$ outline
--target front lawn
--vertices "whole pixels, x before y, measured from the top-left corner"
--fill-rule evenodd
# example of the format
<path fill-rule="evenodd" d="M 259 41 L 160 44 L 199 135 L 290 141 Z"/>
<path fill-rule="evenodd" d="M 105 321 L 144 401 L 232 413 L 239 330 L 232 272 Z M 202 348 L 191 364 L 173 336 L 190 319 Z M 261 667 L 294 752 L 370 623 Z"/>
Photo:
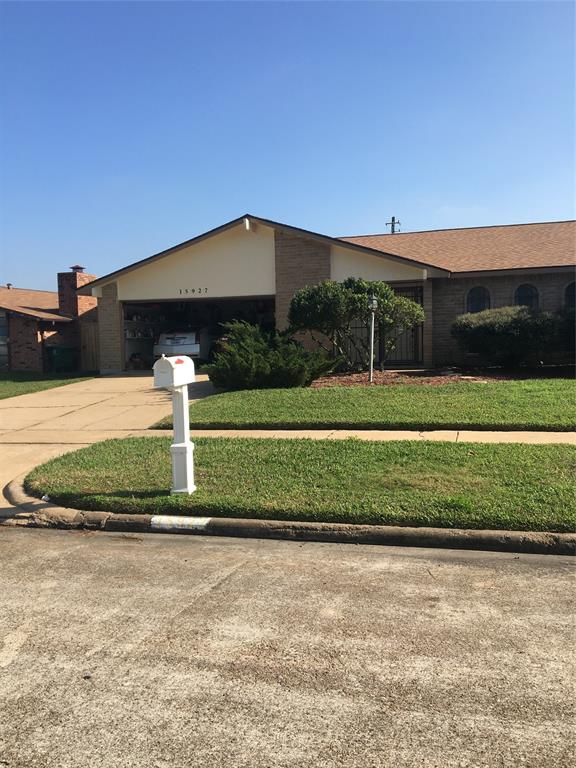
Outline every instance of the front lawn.
<path fill-rule="evenodd" d="M 573 484 L 576 450 L 569 446 L 458 444 L 435 442 L 378 442 L 201 438 L 196 441 L 195 461 L 197 492 L 190 496 L 170 495 L 171 471 L 168 438 L 132 438 L 99 443 L 55 459 L 34 470 L 24 482 L 28 492 L 39 497 L 47 493 L 52 501 L 75 508 L 120 512 L 339 522 L 344 523 L 560 531 L 573 531 L 576 527 L 576 509 Z"/>
<path fill-rule="evenodd" d="M 0 399 L 3 399 L 25 394 L 31 393 L 82 381 L 92 378 L 91 376 L 82 376 L 72 373 L 68 374 L 62 373 L 58 374 L 54 374 L 30 372 L 0 372 Z"/>
<path fill-rule="evenodd" d="M 432 430 L 437 429 L 523 430 L 560 431 L 574 429 L 576 422 L 576 383 L 569 379 L 530 379 L 510 381 L 495 381 L 487 383 L 462 382 L 436 386 L 399 385 L 364 387 L 331 387 L 319 389 L 278 389 L 231 392 L 212 396 L 191 405 L 191 426 L 199 428 L 327 428 Z M 158 428 L 171 427 L 170 417 L 157 424 Z"/>

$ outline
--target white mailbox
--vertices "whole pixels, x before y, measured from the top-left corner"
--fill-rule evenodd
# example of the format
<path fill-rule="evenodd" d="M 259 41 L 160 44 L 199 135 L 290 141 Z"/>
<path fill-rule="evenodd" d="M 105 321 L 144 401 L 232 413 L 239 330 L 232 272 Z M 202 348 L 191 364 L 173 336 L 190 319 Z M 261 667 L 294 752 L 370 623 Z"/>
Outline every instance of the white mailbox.
<path fill-rule="evenodd" d="M 191 358 L 183 355 L 167 357 L 163 355 L 153 366 L 155 387 L 166 388 L 172 391 L 174 434 L 173 442 L 170 449 L 172 458 L 172 493 L 183 493 L 190 494 L 195 491 L 193 458 L 194 444 L 190 441 L 189 422 L 188 384 L 195 382 L 195 373 L 194 364 Z"/>
<path fill-rule="evenodd" d="M 168 357 L 163 355 L 153 366 L 155 387 L 167 388 L 180 387 L 195 382 L 195 371 L 193 359 L 185 355 Z"/>

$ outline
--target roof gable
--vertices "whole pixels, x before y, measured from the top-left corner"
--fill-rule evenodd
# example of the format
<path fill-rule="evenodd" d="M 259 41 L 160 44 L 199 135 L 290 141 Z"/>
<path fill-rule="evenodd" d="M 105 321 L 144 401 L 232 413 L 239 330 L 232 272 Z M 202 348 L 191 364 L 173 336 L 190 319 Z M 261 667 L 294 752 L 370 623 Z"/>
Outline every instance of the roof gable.
<path fill-rule="evenodd" d="M 252 226 L 249 230 L 240 224 L 222 230 L 209 239 L 201 238 L 163 254 L 161 258 L 152 258 L 114 276 L 120 301 L 169 300 L 196 298 L 204 299 L 269 296 L 275 294 L 275 256 L 274 233 L 269 227 Z"/>

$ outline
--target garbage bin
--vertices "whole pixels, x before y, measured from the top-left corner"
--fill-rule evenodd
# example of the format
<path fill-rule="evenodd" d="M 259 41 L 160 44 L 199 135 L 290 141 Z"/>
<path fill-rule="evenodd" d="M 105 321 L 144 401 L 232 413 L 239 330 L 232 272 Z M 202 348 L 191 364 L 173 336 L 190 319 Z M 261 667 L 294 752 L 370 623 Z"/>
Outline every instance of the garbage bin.
<path fill-rule="evenodd" d="M 56 346 L 51 348 L 51 367 L 54 372 L 70 372 L 75 370 L 76 366 L 76 347 Z"/>

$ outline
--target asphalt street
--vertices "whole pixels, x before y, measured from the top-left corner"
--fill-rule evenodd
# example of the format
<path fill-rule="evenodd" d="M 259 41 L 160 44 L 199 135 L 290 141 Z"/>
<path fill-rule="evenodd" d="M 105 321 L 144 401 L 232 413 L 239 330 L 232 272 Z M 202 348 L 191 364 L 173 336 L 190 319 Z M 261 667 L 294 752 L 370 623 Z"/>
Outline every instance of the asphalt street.
<path fill-rule="evenodd" d="M 178 768 L 189 766 L 240 768 L 314 767 L 479 768 L 496 766 L 565 767 L 573 765 L 574 603 L 573 559 L 562 557 L 165 535 L 137 535 L 0 528 L 0 766 L 12 768 Z"/>

